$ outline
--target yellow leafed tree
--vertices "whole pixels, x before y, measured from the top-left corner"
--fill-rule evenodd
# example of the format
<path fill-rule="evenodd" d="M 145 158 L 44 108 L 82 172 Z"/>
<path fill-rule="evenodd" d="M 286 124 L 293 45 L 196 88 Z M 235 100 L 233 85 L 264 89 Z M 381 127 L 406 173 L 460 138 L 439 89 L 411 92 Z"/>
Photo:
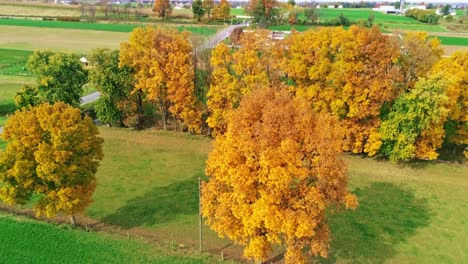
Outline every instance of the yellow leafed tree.
<path fill-rule="evenodd" d="M 259 87 L 269 84 L 270 80 L 269 76 L 273 68 L 272 60 L 270 56 L 272 49 L 267 43 L 272 44 L 267 37 L 268 31 L 256 31 L 252 33 L 244 33 L 240 41 L 240 48 L 234 51 L 223 44 L 218 45 L 212 52 L 211 62 L 213 67 L 212 80 L 207 96 L 208 97 L 207 104 L 210 114 L 207 120 L 208 125 L 213 129 L 212 134 L 216 136 L 223 133 L 226 129 L 225 116 L 229 110 L 237 108 L 242 96 L 248 94 Z"/>
<path fill-rule="evenodd" d="M 399 93 L 401 89 L 396 84 L 400 79 L 399 69 L 396 64 L 399 54 L 399 49 L 396 41 L 384 35 L 376 27 L 369 29 L 355 26 L 351 26 L 348 31 L 341 28 L 325 28 L 300 34 L 294 34 L 286 40 L 284 54 L 280 64 L 288 79 L 293 82 L 291 88 L 297 95 L 307 99 L 315 110 L 328 112 L 340 118 L 340 123 L 345 129 L 343 150 L 358 153 L 367 153 L 371 156 L 377 153 L 381 145 L 379 131 L 381 110 L 384 105 L 390 103 Z"/>
<path fill-rule="evenodd" d="M 227 115 L 227 132 L 217 137 L 207 162 L 206 170 L 209 180 L 202 186 L 202 214 L 207 220 L 208 225 L 222 237 L 227 237 L 239 244 L 246 246 L 244 253 L 246 257 L 259 261 L 266 259 L 274 244 L 283 244 L 286 248 L 286 263 L 304 263 L 308 254 L 326 257 L 328 252 L 330 233 L 326 220 L 326 211 L 329 206 L 342 204 L 349 208 L 357 207 L 357 198 L 347 191 L 346 164 L 340 159 L 342 131 L 339 127 L 337 119 L 327 114 L 314 114 L 311 110 L 308 102 L 301 98 L 294 98 L 284 90 L 278 91 L 272 88 L 263 88 L 254 91 L 242 99 L 240 107 Z"/>
<path fill-rule="evenodd" d="M 448 115 L 445 115 L 443 119 L 436 123 L 431 125 L 425 130 L 421 134 L 416 146 L 416 157 L 423 159 L 434 159 L 438 157 L 436 150 L 441 147 L 445 137 L 447 141 L 461 146 L 468 145 L 468 52 L 458 52 L 453 54 L 450 58 L 444 58 L 438 61 L 433 67 L 429 73 L 429 79 L 435 79 L 440 78 L 446 81 L 444 92 L 448 99 L 444 107 L 448 109 Z M 468 156 L 468 152 L 465 150 L 465 156 Z"/>
<path fill-rule="evenodd" d="M 0 198 L 6 203 L 11 205 L 27 203 L 34 194 L 39 198 L 35 205 L 35 209 L 38 215 L 44 214 L 47 218 L 53 217 L 57 213 L 64 213 L 70 215 L 74 225 L 74 215 L 82 213 L 91 202 L 96 183 L 95 173 L 102 157 L 102 138 L 98 137 L 98 130 L 89 117 L 82 117 L 80 110 L 58 101 L 53 105 L 46 103 L 40 105 L 29 110 L 25 109 L 18 111 L 7 120 L 2 137 L 7 143 L 7 147 L 5 152 L 0 153 Z"/>
<path fill-rule="evenodd" d="M 192 48 L 187 39 L 187 34 L 178 32 L 173 30 L 169 31 L 148 27 L 146 28 L 136 28 L 131 34 L 129 42 L 125 42 L 121 44 L 120 56 L 120 65 L 126 65 L 134 69 L 136 78 L 135 91 L 142 91 L 147 97 L 151 101 L 159 108 L 164 128 L 167 129 L 168 114 L 169 112 L 177 118 L 183 121 L 191 131 L 199 132 L 201 127 L 201 116 L 200 103 L 195 95 L 194 78 L 194 71 L 192 61 Z"/>

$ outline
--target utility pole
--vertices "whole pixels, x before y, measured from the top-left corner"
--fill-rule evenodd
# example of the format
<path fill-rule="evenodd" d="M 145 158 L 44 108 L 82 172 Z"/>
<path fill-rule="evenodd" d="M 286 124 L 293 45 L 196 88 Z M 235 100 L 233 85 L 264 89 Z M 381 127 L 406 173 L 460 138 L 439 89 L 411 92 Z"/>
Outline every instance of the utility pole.
<path fill-rule="evenodd" d="M 198 181 L 198 185 L 199 203 L 199 251 L 201 254 L 202 250 L 202 221 L 201 204 L 201 179 L 199 176 Z"/>

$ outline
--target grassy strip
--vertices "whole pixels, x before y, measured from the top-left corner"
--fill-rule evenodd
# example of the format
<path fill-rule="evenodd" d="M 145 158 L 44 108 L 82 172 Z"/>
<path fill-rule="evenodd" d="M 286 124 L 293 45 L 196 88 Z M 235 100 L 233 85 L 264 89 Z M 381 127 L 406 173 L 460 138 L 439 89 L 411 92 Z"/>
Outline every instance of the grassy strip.
<path fill-rule="evenodd" d="M 462 46 L 468 46 L 468 38 L 449 37 L 446 36 L 438 36 L 438 37 L 443 45 L 447 45 Z"/>
<path fill-rule="evenodd" d="M 58 226 L 22 218 L 9 216 L 0 214 L 0 258 L 0 263 L 23 263 L 34 260 L 34 263 L 168 263 L 184 263 L 186 264 L 205 263 L 210 260 L 206 258 L 171 256 L 156 250 L 149 245 L 133 240 L 121 239 L 107 235 L 94 233 L 90 233 L 80 230 L 72 229 L 67 226 Z"/>
<path fill-rule="evenodd" d="M 49 21 L 36 20 L 16 19 L 0 19 L 0 25 L 9 26 L 39 27 L 52 28 L 76 29 L 87 30 L 105 31 L 118 32 L 131 32 L 134 28 L 145 26 L 144 24 L 113 24 L 82 22 Z M 211 35 L 216 33 L 216 29 L 210 28 L 201 27 L 183 26 L 179 26 L 176 30 L 182 31 L 186 30 L 195 34 L 202 35 Z"/>

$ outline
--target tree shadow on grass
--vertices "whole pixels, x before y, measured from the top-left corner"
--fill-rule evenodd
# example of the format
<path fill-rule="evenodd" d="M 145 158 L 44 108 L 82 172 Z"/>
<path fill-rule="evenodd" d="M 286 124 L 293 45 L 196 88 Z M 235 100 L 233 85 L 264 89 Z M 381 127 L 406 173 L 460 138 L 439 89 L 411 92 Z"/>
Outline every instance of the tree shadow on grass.
<path fill-rule="evenodd" d="M 329 223 L 332 231 L 332 241 L 328 259 L 316 258 L 320 263 L 334 263 L 339 259 L 344 259 L 353 263 L 381 263 L 390 258 L 396 254 L 395 246 L 399 243 L 404 241 L 410 236 L 419 228 L 427 226 L 430 221 L 430 214 L 427 203 L 424 199 L 419 199 L 415 197 L 413 193 L 390 183 L 377 182 L 372 184 L 368 187 L 356 190 L 360 205 L 356 211 L 346 211 L 338 213 L 330 217 Z"/>
<path fill-rule="evenodd" d="M 168 223 L 174 220 L 179 216 L 186 215 L 192 215 L 198 213 L 198 178 L 192 178 L 190 179 L 178 182 L 169 185 L 154 188 L 142 196 L 127 201 L 126 205 L 120 208 L 112 214 L 105 217 L 104 222 L 128 228 L 139 226 L 147 226 Z"/>

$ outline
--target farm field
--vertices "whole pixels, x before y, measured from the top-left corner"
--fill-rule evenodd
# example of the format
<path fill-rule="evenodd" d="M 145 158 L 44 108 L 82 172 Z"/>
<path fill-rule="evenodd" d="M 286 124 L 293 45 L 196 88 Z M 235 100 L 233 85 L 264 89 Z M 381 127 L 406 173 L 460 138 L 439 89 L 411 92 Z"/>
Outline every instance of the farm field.
<path fill-rule="evenodd" d="M 129 33 L 82 30 L 51 28 L 22 27 L 18 26 L 0 26 L 0 48 L 26 50 L 47 49 L 61 51 L 70 51 L 86 53 L 97 47 L 106 48 L 117 49 L 122 41 L 126 41 L 129 37 Z M 10 33 L 15 31 L 15 35 Z"/>
<path fill-rule="evenodd" d="M 330 258 L 321 262 L 335 262 L 339 263 L 358 262 L 380 263 L 386 261 L 398 263 L 460 263 L 468 261 L 464 247 L 468 242 L 468 197 L 464 194 L 468 184 L 468 168 L 461 165 L 419 162 L 402 165 L 346 154 L 344 158 L 348 164 L 351 187 L 360 199 L 360 207 L 354 212 L 341 212 L 330 217 L 330 222 L 334 238 Z M 173 241 L 197 248 L 197 216 L 198 208 L 197 177 L 203 177 L 204 163 L 211 148 L 211 140 L 203 137 L 164 131 L 151 131 L 137 132 L 128 130 L 102 127 L 100 131 L 104 140 L 104 158 L 97 174 L 98 186 L 94 196 L 95 201 L 85 213 L 89 217 L 133 231 L 141 228 L 165 241 Z M 230 243 L 220 239 L 205 227 L 204 232 L 206 250 L 215 252 Z M 230 246 L 223 250 L 227 254 L 239 254 L 239 247 Z"/>
<path fill-rule="evenodd" d="M 79 7 L 66 6 L 60 5 L 59 6 L 55 5 L 39 5 L 37 4 L 31 5 L 20 3 L 10 3 L 0 2 L 0 15 L 11 16 L 37 16 L 44 17 L 69 16 L 73 16 L 77 17 L 81 16 L 81 12 Z"/>
<path fill-rule="evenodd" d="M 26 71 L 24 69 L 25 65 L 29 57 L 34 52 L 30 51 L 20 50 L 0 49 L 0 74 L 13 75 L 31 75 Z"/>
<path fill-rule="evenodd" d="M 204 263 L 209 263 L 213 261 L 206 257 L 193 257 L 171 256 L 137 240 L 130 240 L 97 233 L 89 233 L 85 231 L 72 229 L 67 226 L 60 226 L 31 220 L 20 217 L 15 217 L 0 213 L 0 255 L 0 263 L 24 263 L 34 260 L 34 263 L 163 263 L 183 263 L 187 264 Z"/>
<path fill-rule="evenodd" d="M 112 23 L 100 23 L 78 22 L 52 21 L 33 20 L 21 19 L 0 19 L 0 26 L 12 26 L 35 27 L 51 28 L 74 29 L 87 30 L 100 31 L 123 32 L 130 32 L 134 29 L 138 27 L 145 26 L 145 24 L 134 24 Z M 179 26 L 173 26 L 170 24 L 162 24 L 154 26 L 168 27 L 175 28 L 180 31 L 184 31 L 185 30 L 198 35 L 208 36 L 216 33 L 217 29 L 212 27 L 186 26 L 181 25 Z"/>
<path fill-rule="evenodd" d="M 35 79 L 32 77 L 21 76 L 5 75 L 0 75 L 0 126 L 3 126 L 6 121 L 7 115 L 13 113 L 16 109 L 14 102 L 14 97 L 16 93 L 21 87 L 24 84 L 32 83 Z"/>

